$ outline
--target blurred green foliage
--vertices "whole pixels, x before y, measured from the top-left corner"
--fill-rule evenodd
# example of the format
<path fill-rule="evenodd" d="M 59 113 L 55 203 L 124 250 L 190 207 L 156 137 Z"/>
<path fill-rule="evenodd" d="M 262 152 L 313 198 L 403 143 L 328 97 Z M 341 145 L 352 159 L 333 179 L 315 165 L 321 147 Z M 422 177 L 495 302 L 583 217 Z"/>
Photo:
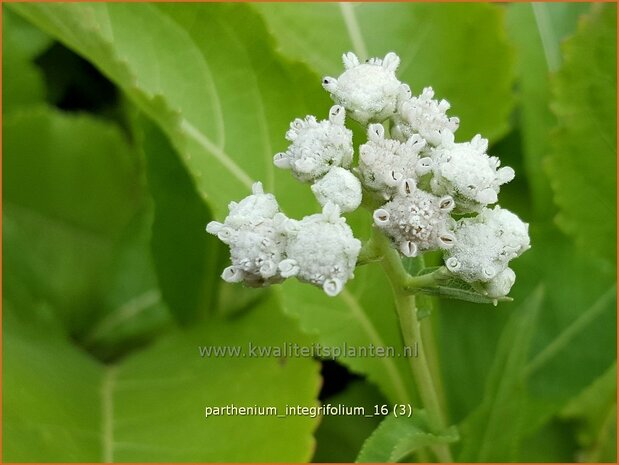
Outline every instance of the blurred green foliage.
<path fill-rule="evenodd" d="M 577 4 L 177 4 L 34 3 L 8 5 L 3 12 L 3 461 L 352 461 L 429 460 L 425 445 L 448 441 L 461 461 L 616 461 L 616 5 Z M 454 427 L 445 432 L 428 431 L 421 411 L 412 420 L 353 417 L 268 417 L 203 417 L 204 405 L 318 405 L 321 361 L 309 359 L 200 358 L 198 345 L 311 343 L 397 346 L 401 343 L 389 287 L 377 264 L 361 268 L 342 294 L 332 300 L 316 289 L 293 282 L 264 291 L 225 284 L 218 277 L 227 260 L 227 250 L 203 231 L 210 218 L 222 219 L 228 202 L 246 196 L 253 180 L 262 180 L 290 216 L 299 217 L 319 209 L 309 190 L 272 166 L 271 156 L 285 147 L 284 133 L 291 119 L 307 114 L 326 115 L 330 100 L 320 87 L 320 75 L 339 73 L 341 53 L 351 49 L 364 58 L 394 50 L 402 56 L 401 77 L 417 93 L 430 84 L 462 120 L 459 141 L 480 132 L 492 142 L 490 153 L 517 169 L 517 179 L 502 190 L 503 204 L 531 223 L 532 249 L 513 264 L 518 276 L 511 303 L 492 306 L 424 298 L 439 351 L 435 355 L 443 380 L 440 395 Z M 324 402 L 371 406 L 418 400 L 405 359 L 340 357 L 337 361 L 357 377 L 353 383 L 325 377 L 325 385 L 341 382 L 340 392 L 319 398 Z M 368 238 L 368 219 L 356 212 L 348 218 L 359 238 Z"/>

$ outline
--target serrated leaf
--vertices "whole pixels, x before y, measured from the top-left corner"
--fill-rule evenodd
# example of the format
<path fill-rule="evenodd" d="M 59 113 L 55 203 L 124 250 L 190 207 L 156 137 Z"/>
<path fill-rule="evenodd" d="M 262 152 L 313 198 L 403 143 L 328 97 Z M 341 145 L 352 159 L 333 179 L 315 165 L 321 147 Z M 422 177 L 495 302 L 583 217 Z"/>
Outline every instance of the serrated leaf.
<path fill-rule="evenodd" d="M 414 93 L 420 93 L 423 87 L 433 86 L 438 97 L 447 99 L 452 105 L 451 114 L 460 116 L 461 125 L 456 137 L 464 140 L 480 133 L 494 141 L 506 132 L 512 103 L 512 50 L 507 42 L 503 28 L 503 10 L 495 5 L 464 4 L 382 3 L 344 3 L 303 4 L 299 3 L 280 4 L 258 3 L 252 5 L 264 16 L 282 52 L 292 58 L 305 62 L 321 75 L 336 76 L 343 71 L 341 55 L 351 49 L 363 60 L 373 56 L 383 56 L 390 51 L 398 53 L 402 60 L 398 74 L 402 81 L 409 83 Z"/>
<path fill-rule="evenodd" d="M 189 331 L 179 331 L 112 367 L 102 365 L 90 358 L 57 333 L 47 331 L 47 326 L 31 320 L 19 322 L 10 316 L 15 312 L 3 312 L 4 316 L 3 460 L 35 462 L 127 462 L 166 461 L 170 462 L 261 461 L 301 462 L 309 459 L 313 449 L 312 432 L 318 420 L 305 416 L 294 416 L 283 419 L 276 416 L 216 416 L 205 418 L 205 406 L 276 406 L 282 411 L 286 405 L 315 406 L 319 383 L 318 364 L 310 359 L 292 359 L 228 357 L 200 358 L 198 345 L 237 345 L 245 347 L 249 341 L 257 345 L 281 345 L 295 335 L 294 323 L 282 317 L 276 301 L 268 299 L 256 309 L 233 321 L 211 321 L 208 327 L 198 326 Z M 270 332 L 262 331 L 263 325 L 268 325 Z M 266 385 L 269 389 L 255 389 Z"/>
<path fill-rule="evenodd" d="M 542 163 L 548 152 L 548 136 L 551 128 L 556 124 L 556 120 L 549 107 L 550 94 L 549 87 L 549 76 L 558 70 L 562 60 L 560 46 L 563 39 L 573 33 L 579 16 L 590 9 L 590 3 L 562 3 L 536 2 L 534 3 L 513 3 L 507 6 L 507 32 L 517 51 L 517 68 L 519 99 L 519 118 L 523 148 L 522 153 L 527 178 L 536 214 L 540 217 L 546 217 L 553 213 L 552 193 L 548 179 L 544 173 Z"/>
<path fill-rule="evenodd" d="M 458 439 L 457 431 L 454 426 L 441 433 L 432 433 L 428 427 L 424 410 L 416 410 L 410 418 L 405 416 L 390 416 L 383 420 L 379 426 L 365 442 L 355 462 L 360 463 L 375 463 L 380 462 L 385 463 L 398 462 L 423 448 L 437 444 L 455 443 Z"/>
<path fill-rule="evenodd" d="M 590 15 L 582 20 L 574 37 L 566 41 L 563 49 L 564 64 L 552 83 L 552 108 L 557 117 L 559 125 L 552 139 L 552 153 L 548 159 L 547 169 L 560 211 L 556 221 L 562 229 L 575 237 L 580 246 L 612 261 L 616 262 L 616 100 L 616 5 L 597 5 Z"/>
<path fill-rule="evenodd" d="M 261 180 L 267 191 L 275 192 L 285 212 L 296 217 L 311 212 L 316 205 L 310 190 L 293 179 L 288 172 L 274 169 L 272 156 L 286 147 L 284 133 L 293 119 L 310 113 L 327 116 L 329 98 L 320 87 L 318 79 L 304 67 L 287 62 L 273 52 L 271 41 L 258 15 L 244 4 L 123 4 L 85 3 L 80 4 L 49 4 L 13 5 L 16 11 L 92 62 L 124 91 L 128 97 L 166 133 L 188 168 L 202 197 L 209 199 L 216 218 L 222 218 L 229 201 L 247 196 L 253 181 Z"/>

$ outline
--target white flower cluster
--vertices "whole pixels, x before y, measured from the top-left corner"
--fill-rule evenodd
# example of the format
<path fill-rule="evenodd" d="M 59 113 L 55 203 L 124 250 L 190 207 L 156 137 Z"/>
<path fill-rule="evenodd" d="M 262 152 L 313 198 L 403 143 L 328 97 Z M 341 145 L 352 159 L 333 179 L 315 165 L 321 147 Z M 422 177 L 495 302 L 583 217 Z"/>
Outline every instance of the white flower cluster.
<path fill-rule="evenodd" d="M 513 180 L 514 170 L 508 167 L 501 167 L 498 158 L 487 155 L 488 141 L 477 134 L 470 142 L 455 143 L 455 133 L 459 126 L 459 118 L 446 115 L 451 105 L 445 100 L 436 100 L 432 87 L 425 87 L 420 96 L 413 96 L 409 86 L 400 82 L 395 75 L 400 59 L 391 52 L 382 59 L 371 59 L 362 65 L 354 54 L 349 53 L 343 56 L 345 71 L 338 78 L 324 77 L 323 86 L 337 103 L 343 106 L 352 118 L 368 126 L 368 141 L 359 148 L 358 173 L 364 187 L 379 201 L 386 201 L 373 215 L 375 225 L 387 235 L 403 255 L 414 256 L 425 251 L 443 249 L 449 270 L 491 297 L 506 296 L 516 279 L 507 263 L 528 248 L 527 226 L 514 215 L 498 207 L 492 211 L 488 206 L 497 203 L 501 185 Z M 465 233 L 472 224 L 486 232 L 483 239 L 476 233 Z M 478 216 L 457 220 L 453 215 L 471 214 Z M 386 135 L 385 126 L 391 129 L 390 135 Z"/>
<path fill-rule="evenodd" d="M 499 168 L 500 162 L 497 157 L 489 157 L 486 153 L 488 146 L 488 141 L 477 134 L 470 142 L 460 143 L 448 143 L 444 145 L 440 145 L 432 151 L 432 157 L 434 161 L 431 188 L 433 192 L 439 195 L 447 194 L 454 196 L 461 212 L 471 212 L 478 211 L 485 206 L 497 202 L 500 186 L 512 180 L 515 175 L 514 169 L 507 167 Z"/>
<path fill-rule="evenodd" d="M 281 212 L 274 196 L 263 192 L 262 184 L 258 182 L 253 185 L 252 194 L 239 202 L 230 202 L 229 207 L 229 213 L 223 224 L 212 220 L 205 229 L 210 233 L 216 235 L 219 239 L 230 247 L 232 265 L 226 268 L 221 277 L 228 282 L 243 282 L 253 286 L 258 286 L 283 281 L 278 266 L 284 256 L 287 240 L 287 230 L 291 227 L 289 219 Z"/>
<path fill-rule="evenodd" d="M 298 179 L 305 182 L 312 182 L 324 175 L 334 166 L 349 167 L 353 159 L 352 131 L 345 127 L 345 111 L 341 106 L 335 105 L 330 110 L 328 120 L 319 121 L 313 116 L 307 116 L 304 120 L 297 118 L 291 124 L 285 138 L 292 143 L 286 152 L 276 154 L 273 161 L 277 167 L 291 170 L 294 176 Z"/>
<path fill-rule="evenodd" d="M 392 199 L 380 208 L 375 210 L 373 216 L 375 224 L 398 245 L 400 251 L 404 256 L 413 257 L 424 251 L 438 249 L 449 249 L 454 245 L 455 237 L 451 230 L 456 222 L 448 215 L 454 208 L 455 204 L 451 196 L 438 197 L 417 188 L 413 179 L 406 179 L 400 184 L 399 191 Z"/>
<path fill-rule="evenodd" d="M 370 189 L 381 193 L 387 198 L 396 191 L 401 182 L 407 178 L 416 179 L 432 170 L 432 159 L 428 157 L 423 157 L 419 155 L 426 145 L 425 140 L 416 134 L 412 136 L 404 143 L 391 139 L 385 139 L 384 128 L 381 124 L 371 124 L 368 129 L 368 142 L 360 146 L 359 169 L 364 186 Z"/>
<path fill-rule="evenodd" d="M 331 296 L 339 294 L 347 280 L 353 277 L 353 273 L 361 246 L 361 242 L 353 237 L 352 231 L 340 214 L 339 207 L 331 203 L 327 203 L 320 214 L 311 215 L 296 223 L 294 230 L 290 235 L 286 249 L 286 259 L 281 262 L 279 267 L 283 277 L 296 276 L 299 280 L 322 287 L 327 294 Z"/>
<path fill-rule="evenodd" d="M 367 204 L 379 205 L 373 212 L 374 223 L 392 242 L 402 255 L 412 257 L 430 250 L 443 250 L 447 269 L 490 298 L 505 297 L 516 280 L 508 262 L 529 248 L 528 226 L 512 213 L 496 205 L 501 186 L 514 178 L 514 169 L 500 166 L 498 158 L 487 155 L 488 141 L 479 135 L 466 142 L 454 142 L 460 119 L 446 114 L 451 105 L 445 100 L 436 100 L 432 87 L 426 87 L 419 96 L 414 96 L 409 86 L 395 76 L 401 59 L 394 53 L 388 53 L 383 59 L 372 58 L 362 63 L 353 52 L 343 55 L 345 70 L 338 78 L 324 77 L 322 83 L 336 104 L 330 109 L 328 119 L 319 121 L 314 115 L 295 119 L 286 134 L 289 145 L 286 151 L 275 155 L 273 161 L 276 167 L 289 170 L 296 179 L 309 184 L 323 211 L 296 221 L 281 213 L 274 197 L 263 192 L 260 184 L 256 182 L 252 194 L 239 203 L 230 203 L 230 212 L 224 223 L 210 222 L 206 229 L 229 245 L 232 264 L 222 275 L 225 280 L 257 286 L 280 282 L 290 277 L 321 287 L 329 296 L 337 295 L 353 275 L 361 245 L 340 213 L 356 211 L 365 195 Z M 354 167 L 353 132 L 345 126 L 346 115 L 366 127 L 368 140 L 359 146 L 358 166 Z"/>
<path fill-rule="evenodd" d="M 410 96 L 410 90 L 407 85 L 404 92 L 409 98 L 403 98 L 398 113 L 394 118 L 393 136 L 400 140 L 406 140 L 418 133 L 429 145 L 436 146 L 453 141 L 453 134 L 458 128 L 460 120 L 456 117 L 447 118 L 446 113 L 450 108 L 450 104 L 445 100 L 438 101 L 434 99 L 434 90 L 430 87 L 425 87 L 419 97 Z"/>
<path fill-rule="evenodd" d="M 446 252 L 446 265 L 449 270 L 471 283 L 477 283 L 486 291 L 489 296 L 494 298 L 504 296 L 509 291 L 515 280 L 515 273 L 508 267 L 509 261 L 517 257 L 530 248 L 530 241 L 528 231 L 528 225 L 520 220 L 516 215 L 496 205 L 493 209 L 485 208 L 476 217 L 459 219 L 455 229 L 455 242 L 453 247 Z"/>
<path fill-rule="evenodd" d="M 352 131 L 345 127 L 345 111 L 343 107 L 336 105 L 330 109 L 329 119 L 318 122 L 315 116 L 306 116 L 304 120 L 297 118 L 291 124 L 285 138 L 291 142 L 286 152 L 277 153 L 273 159 L 275 166 L 284 169 L 290 169 L 293 175 L 302 182 L 313 182 L 312 190 L 320 203 L 323 207 L 329 202 L 336 204 L 344 212 L 354 211 L 360 204 L 362 199 L 362 190 L 360 181 L 348 170 L 353 160 L 353 154 Z"/>
<path fill-rule="evenodd" d="M 264 193 L 260 182 L 253 184 L 252 194 L 237 203 L 231 201 L 228 215 L 223 224 L 213 220 L 206 227 L 207 232 L 215 235 L 229 247 L 232 264 L 223 271 L 222 278 L 229 283 L 241 282 L 255 287 L 278 283 L 291 276 L 297 276 L 300 280 L 322 287 L 328 295 L 333 296 L 339 293 L 348 279 L 352 278 L 361 245 L 360 241 L 354 238 L 352 231 L 340 214 L 339 207 L 330 202 L 326 204 L 321 214 L 311 215 L 299 221 L 288 218 L 281 212 L 274 195 Z"/>
<path fill-rule="evenodd" d="M 370 122 L 381 122 L 392 115 L 395 111 L 399 101 L 399 97 L 403 92 L 403 86 L 394 74 L 400 63 L 400 58 L 394 53 L 388 53 L 384 59 L 373 58 L 362 64 L 354 53 L 350 52 L 343 56 L 343 60 L 346 71 L 337 78 L 323 77 L 323 88 L 330 93 L 334 101 L 345 108 L 353 119 L 364 125 Z"/>

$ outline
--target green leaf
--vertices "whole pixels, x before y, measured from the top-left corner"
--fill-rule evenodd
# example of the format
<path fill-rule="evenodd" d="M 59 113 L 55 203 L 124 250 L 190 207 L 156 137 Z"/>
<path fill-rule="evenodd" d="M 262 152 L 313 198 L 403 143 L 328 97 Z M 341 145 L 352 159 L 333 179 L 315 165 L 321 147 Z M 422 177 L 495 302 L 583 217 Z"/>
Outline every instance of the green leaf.
<path fill-rule="evenodd" d="M 281 52 L 290 57 L 305 62 L 320 75 L 337 75 L 343 70 L 341 59 L 342 53 L 352 50 L 363 60 L 372 56 L 383 56 L 391 50 L 400 55 L 402 62 L 398 73 L 401 80 L 410 84 L 413 92 L 418 93 L 426 86 L 433 86 L 438 97 L 447 99 L 452 105 L 451 114 L 459 116 L 461 123 L 457 138 L 464 140 L 480 133 L 494 141 L 506 132 L 512 104 L 512 50 L 507 42 L 503 28 L 503 9 L 494 5 L 471 4 L 377 3 L 280 4 L 258 3 L 253 5 L 265 18 Z"/>
<path fill-rule="evenodd" d="M 574 462 L 576 457 L 576 442 L 574 438 L 573 432 L 569 425 L 557 419 L 554 419 L 533 434 L 524 436 L 521 441 L 521 446 L 517 456 L 517 462 L 524 463 L 542 463 L 555 462 L 567 463 Z"/>
<path fill-rule="evenodd" d="M 227 259 L 225 247 L 214 237 L 204 233 L 205 226 L 211 219 L 210 211 L 196 191 L 192 180 L 166 138 L 153 124 L 143 119 L 141 124 L 143 147 L 147 160 L 147 171 L 149 187 L 155 206 L 155 215 L 152 227 L 152 239 L 151 246 L 156 270 L 163 298 L 169 306 L 173 314 L 181 324 L 189 324 L 204 317 L 216 307 L 220 278 L 221 259 Z"/>
<path fill-rule="evenodd" d="M 72 461 L 93 462 L 101 459 L 101 442 L 97 430 L 101 422 L 100 396 L 98 390 L 101 378 L 101 367 L 96 361 L 70 344 L 58 330 L 50 331 L 47 322 L 39 322 L 32 318 L 25 319 L 16 317 L 32 310 L 28 308 L 13 307 L 10 302 L 3 300 L 3 321 L 3 462 L 18 461 Z"/>
<path fill-rule="evenodd" d="M 51 43 L 50 38 L 11 11 L 5 10 L 2 18 L 3 36 L 2 50 L 3 54 L 2 70 L 4 78 L 2 84 L 3 103 L 2 110 L 5 115 L 21 106 L 43 103 L 45 95 L 45 87 L 42 74 L 33 62 L 35 57 L 46 49 Z"/>
<path fill-rule="evenodd" d="M 530 358 L 535 359 L 539 353 L 547 352 L 537 369 L 531 373 L 528 385 L 528 411 L 525 426 L 529 436 L 552 418 L 566 403 L 606 370 L 615 359 L 616 334 L 615 299 L 615 270 L 609 263 L 584 253 L 554 227 L 542 226 L 538 223 L 531 223 L 530 230 L 532 248 L 512 263 L 518 277 L 510 295 L 515 302 L 500 305 L 494 312 L 485 307 L 458 301 L 443 302 L 433 318 L 440 323 L 438 333 L 442 370 L 453 420 L 459 420 L 471 412 L 483 399 L 484 382 L 490 369 L 497 346 L 497 339 L 514 307 L 522 302 L 540 285 L 546 289 L 542 311 L 538 317 Z M 564 342 L 559 345 L 553 342 L 559 338 Z M 569 330 L 567 339 L 562 334 Z M 552 351 L 546 352 L 548 347 L 554 347 Z"/>
<path fill-rule="evenodd" d="M 247 352 L 247 345 L 279 346 L 299 338 L 294 322 L 282 317 L 277 300 L 267 299 L 251 311 L 233 320 L 210 320 L 207 327 L 200 326 L 162 341 L 152 348 L 129 359 L 121 365 L 113 378 L 114 420 L 113 434 L 115 441 L 114 461 L 189 461 L 200 462 L 223 461 L 235 462 L 258 461 L 308 461 L 313 450 L 312 432 L 317 425 L 317 419 L 306 416 L 290 416 L 283 418 L 272 416 L 225 416 L 204 418 L 205 407 L 230 405 L 245 406 L 276 406 L 283 415 L 285 405 L 315 406 L 320 382 L 317 361 L 301 358 L 199 357 L 198 345 L 229 346 L 239 345 Z M 184 428 L 175 427 L 181 421 Z"/>
<path fill-rule="evenodd" d="M 359 268 L 355 272 L 355 277 L 337 297 L 328 297 L 322 290 L 296 281 L 288 280 L 282 284 L 282 299 L 284 311 L 299 319 L 300 326 L 307 334 L 315 334 L 319 343 L 323 346 L 331 348 L 339 348 L 343 355 L 336 359 L 355 372 L 367 375 L 368 379 L 377 385 L 390 402 L 411 403 L 413 399 L 414 385 L 406 357 L 381 357 L 361 356 L 346 352 L 345 345 L 352 350 L 370 350 L 369 346 L 391 348 L 395 354 L 401 353 L 403 345 L 389 284 L 381 268 L 376 263 Z"/>
<path fill-rule="evenodd" d="M 113 253 L 112 262 L 101 284 L 100 311 L 98 315 L 92 317 L 88 328 L 84 333 L 75 336 L 78 343 L 87 349 L 99 359 L 107 361 L 117 359 L 128 352 L 146 344 L 167 330 L 174 328 L 169 310 L 163 301 L 154 271 L 154 266 L 150 251 L 150 242 L 152 219 L 152 208 L 148 207 L 137 215 L 129 225 Z"/>
<path fill-rule="evenodd" d="M 361 417 L 354 415 L 329 415 L 323 417 L 316 432 L 317 449 L 312 462 L 353 462 L 357 456 L 365 440 L 380 424 L 381 416 Z M 366 415 L 372 415 L 377 405 L 385 405 L 386 401 L 371 384 L 361 381 L 353 381 L 344 391 L 324 400 L 323 404 L 342 405 L 352 407 L 363 407 Z"/>
<path fill-rule="evenodd" d="M 424 410 L 416 410 L 410 418 L 405 416 L 390 416 L 383 420 L 379 426 L 365 442 L 356 462 L 360 463 L 393 462 L 398 462 L 425 447 L 440 444 L 452 443 L 458 440 L 457 430 L 453 427 L 441 433 L 434 433 L 429 430 Z"/>
<path fill-rule="evenodd" d="M 142 194 L 137 177 L 137 159 L 115 127 L 88 116 L 70 116 L 44 108 L 35 108 L 14 113 L 3 119 L 4 140 L 3 145 L 3 243 L 4 247 L 3 268 L 11 270 L 13 279 L 4 282 L 5 296 L 10 297 L 22 286 L 20 293 L 48 301 L 59 312 L 72 333 L 80 334 L 99 310 L 101 283 L 106 269 L 111 263 L 116 244 L 136 210 Z"/>
<path fill-rule="evenodd" d="M 284 133 L 293 118 L 311 113 L 325 117 L 329 106 L 327 94 L 320 88 L 319 80 L 304 67 L 286 62 L 273 52 L 271 41 L 259 16 L 244 4 L 139 4 L 16 4 L 13 9 L 93 63 L 125 92 L 128 97 L 147 115 L 159 124 L 183 159 L 201 196 L 210 200 L 216 218 L 222 217 L 229 202 L 247 195 L 254 180 L 262 180 L 267 191 L 278 193 L 281 205 L 288 214 L 297 216 L 311 212 L 316 205 L 310 190 L 293 179 L 288 172 L 274 169 L 271 156 L 285 148 Z"/>
<path fill-rule="evenodd" d="M 554 229 L 535 227 L 531 226 L 533 248 L 513 263 L 519 282 L 515 287 L 513 294 L 516 301 L 523 298 L 523 293 L 541 283 L 548 289 L 544 302 L 544 311 L 540 313 L 527 367 L 528 379 L 528 401 L 525 427 L 530 434 L 546 422 L 595 379 L 603 374 L 616 359 L 616 277 L 614 268 L 604 260 L 584 254 Z"/>
<path fill-rule="evenodd" d="M 439 278 L 437 287 L 428 287 L 420 288 L 419 292 L 428 295 L 471 302 L 475 303 L 492 304 L 496 305 L 500 301 L 511 301 L 512 299 L 508 297 L 492 298 L 480 292 L 470 284 L 454 275 L 449 274 Z M 422 269 L 417 275 L 427 274 L 436 271 L 441 268 L 437 266 Z"/>
<path fill-rule="evenodd" d="M 554 210 L 550 185 L 541 164 L 549 151 L 548 137 L 550 129 L 556 125 L 556 119 L 549 109 L 550 94 L 549 87 L 549 74 L 557 71 L 562 61 L 560 46 L 563 39 L 574 31 L 578 17 L 590 9 L 590 3 L 538 3 L 514 3 L 507 6 L 507 30 L 517 52 L 517 68 L 519 99 L 519 111 L 518 116 L 522 133 L 523 155 L 527 178 L 531 191 L 536 214 L 540 217 L 548 217 Z"/>
<path fill-rule="evenodd" d="M 616 363 L 568 404 L 561 413 L 562 418 L 572 419 L 579 422 L 579 442 L 584 450 L 579 454 L 582 461 L 593 462 L 616 462 L 617 449 L 616 445 L 617 431 L 617 368 Z"/>
<path fill-rule="evenodd" d="M 579 25 L 576 35 L 564 43 L 564 64 L 552 84 L 552 107 L 557 117 L 559 124 L 552 140 L 552 153 L 548 160 L 548 172 L 560 211 L 556 221 L 562 229 L 575 237 L 580 246 L 612 261 L 616 262 L 616 100 L 616 5 L 598 5 Z"/>
<path fill-rule="evenodd" d="M 538 288 L 522 305 L 519 309 L 514 310 L 510 320 L 502 333 L 491 370 L 488 376 L 482 404 L 461 424 L 460 429 L 463 439 L 461 452 L 458 461 L 470 462 L 511 461 L 516 454 L 521 433 L 521 410 L 524 400 L 524 372 L 537 315 L 542 303 L 543 293 L 542 288 Z"/>
<path fill-rule="evenodd" d="M 530 353 L 522 375 L 528 377 L 523 400 L 508 424 L 520 424 L 521 445 L 515 442 L 510 449 L 499 450 L 494 460 L 527 460 L 527 446 L 533 442 L 538 444 L 545 433 L 543 428 L 570 400 L 607 369 L 615 360 L 616 333 L 615 278 L 613 268 L 604 261 L 582 254 L 554 228 L 545 228 L 531 224 L 532 249 L 513 263 L 518 277 L 512 293 L 515 302 L 520 302 L 537 286 L 542 285 L 547 291 L 534 330 Z M 476 310 L 474 306 L 459 303 L 442 308 L 440 312 L 443 372 L 452 410 L 456 418 L 485 401 L 481 394 L 480 380 L 484 380 L 490 368 L 493 354 L 497 353 L 495 335 L 504 325 L 506 311 L 513 312 L 508 305 L 499 308 L 499 312 Z M 465 445 L 470 432 L 464 428 L 461 432 Z M 569 435 L 562 431 L 557 442 Z M 531 461 L 538 461 L 539 455 L 531 456 Z M 471 450 L 469 460 L 475 454 Z M 461 331 L 466 324 L 467 331 Z"/>
<path fill-rule="evenodd" d="M 275 406 L 283 413 L 286 405 L 315 406 L 319 383 L 318 364 L 310 359 L 284 358 L 200 357 L 198 347 L 202 345 L 239 346 L 246 350 L 249 341 L 257 345 L 280 346 L 296 336 L 294 323 L 282 317 L 276 301 L 268 298 L 253 311 L 231 321 L 211 321 L 208 327 L 198 326 L 190 331 L 179 331 L 114 366 L 102 366 L 73 346 L 59 334 L 32 320 L 21 322 L 12 317 L 13 312 L 4 312 L 3 417 L 3 460 L 36 462 L 63 461 L 95 462 L 100 461 L 134 462 L 155 461 L 181 462 L 308 461 L 313 449 L 312 432 L 318 420 L 307 416 L 212 416 L 205 419 L 205 406 Z"/>

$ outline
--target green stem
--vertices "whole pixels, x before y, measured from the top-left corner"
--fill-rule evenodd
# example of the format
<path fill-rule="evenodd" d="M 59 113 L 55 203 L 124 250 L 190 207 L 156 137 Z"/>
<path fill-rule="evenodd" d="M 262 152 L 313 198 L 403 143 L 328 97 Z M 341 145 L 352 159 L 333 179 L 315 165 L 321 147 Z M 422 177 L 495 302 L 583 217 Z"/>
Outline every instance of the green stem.
<path fill-rule="evenodd" d="M 426 349 L 427 360 L 429 365 L 432 377 L 434 381 L 435 391 L 439 401 L 441 413 L 446 411 L 446 401 L 440 368 L 438 352 L 434 334 L 433 318 L 427 318 L 420 322 L 421 330 L 421 334 L 424 346 Z M 447 425 L 446 418 L 443 419 Z"/>
<path fill-rule="evenodd" d="M 448 276 L 449 272 L 446 267 L 441 267 L 430 273 L 414 276 L 408 275 L 402 284 L 404 292 L 411 294 L 417 293 L 420 289 L 436 287 L 440 282 Z"/>
<path fill-rule="evenodd" d="M 387 239 L 383 234 L 376 231 L 373 239 L 383 256 L 382 264 L 391 283 L 393 289 L 397 313 L 399 318 L 404 344 L 411 347 L 416 345 L 418 352 L 418 358 L 409 358 L 409 362 L 423 405 L 428 417 L 429 425 L 434 431 L 443 431 L 446 426 L 440 403 L 436 392 L 435 385 L 428 363 L 426 351 L 423 342 L 420 325 L 417 315 L 415 296 L 410 294 L 408 289 L 411 277 L 404 268 L 398 253 L 391 247 Z M 438 459 L 443 462 L 453 462 L 452 456 L 448 446 L 444 444 L 439 444 L 431 447 Z M 423 278 L 425 275 L 413 278 Z"/>
<path fill-rule="evenodd" d="M 436 303 L 432 297 L 424 295 L 416 297 L 419 300 L 423 299 L 426 305 L 430 307 L 430 314 L 435 317 L 424 319 L 420 321 L 422 338 L 425 346 L 428 357 L 428 361 L 435 384 L 435 386 L 442 412 L 447 411 L 447 406 L 444 388 L 441 373 L 439 359 L 439 353 L 436 342 L 435 333 L 437 315 L 435 311 L 436 309 Z M 419 270 L 425 268 L 425 262 L 423 254 L 416 259 Z"/>

